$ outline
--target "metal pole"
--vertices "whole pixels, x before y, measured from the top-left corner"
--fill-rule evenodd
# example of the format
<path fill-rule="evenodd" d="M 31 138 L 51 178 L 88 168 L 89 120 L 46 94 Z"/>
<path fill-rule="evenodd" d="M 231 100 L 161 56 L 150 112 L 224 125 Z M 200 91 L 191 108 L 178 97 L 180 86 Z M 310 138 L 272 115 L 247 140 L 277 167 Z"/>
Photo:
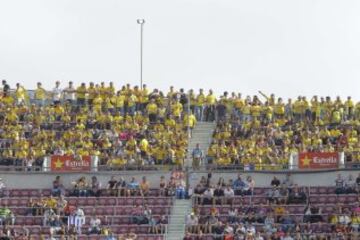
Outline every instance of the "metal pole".
<path fill-rule="evenodd" d="M 140 24 L 140 88 L 142 91 L 143 87 L 143 77 L 142 79 L 143 73 L 143 26 L 145 22 L 145 20 L 143 19 L 139 19 L 138 18 L 137 23 Z"/>
<path fill-rule="evenodd" d="M 141 31 L 140 38 L 141 36 L 140 45 L 140 88 L 142 91 L 143 85 L 143 77 L 142 79 L 143 73 L 143 22 L 141 25 Z"/>
<path fill-rule="evenodd" d="M 188 130 L 188 141 L 190 144 L 191 134 L 190 125 L 189 118 L 191 113 L 190 106 L 191 102 L 190 91 L 188 93 L 188 102 L 187 106 L 188 122 L 187 126 Z"/>

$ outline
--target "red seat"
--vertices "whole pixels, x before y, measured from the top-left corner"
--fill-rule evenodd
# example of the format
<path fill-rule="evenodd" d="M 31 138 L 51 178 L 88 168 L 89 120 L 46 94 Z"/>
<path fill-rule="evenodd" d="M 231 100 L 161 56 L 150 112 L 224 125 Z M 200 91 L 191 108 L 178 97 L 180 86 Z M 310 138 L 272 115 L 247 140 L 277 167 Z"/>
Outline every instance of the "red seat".
<path fill-rule="evenodd" d="M 106 198 L 105 203 L 105 205 L 109 206 L 113 206 L 117 205 L 117 201 L 116 198 Z"/>
<path fill-rule="evenodd" d="M 51 190 L 49 189 L 42 189 L 41 192 L 42 195 L 45 196 L 50 196 L 51 194 Z"/>
<path fill-rule="evenodd" d="M 121 205 L 119 206 L 124 205 L 125 205 L 126 201 L 126 199 L 124 198 L 118 198 L 117 201 L 117 205 Z"/>
<path fill-rule="evenodd" d="M 89 197 L 91 198 L 87 198 L 86 201 L 86 205 L 91 206 L 92 206 L 96 205 L 97 201 L 96 198 L 95 198 Z"/>
<path fill-rule="evenodd" d="M 8 202 L 8 206 L 19 206 L 20 204 L 20 203 L 19 199 L 15 198 L 10 198 Z"/>
<path fill-rule="evenodd" d="M 136 198 L 135 197 L 134 202 L 133 204 L 142 205 L 144 204 L 144 199 L 142 198 Z M 155 203 L 155 201 L 152 201 L 154 202 L 148 205 L 154 205 Z M 152 200 L 154 200 L 153 198 Z"/>
<path fill-rule="evenodd" d="M 86 201 L 87 202 L 85 198 L 78 198 L 77 201 L 77 205 L 83 206 L 86 205 Z"/>
<path fill-rule="evenodd" d="M 31 189 L 29 195 L 30 193 L 30 197 L 36 197 L 40 196 L 41 192 L 41 191 L 36 189 L 32 189 L 32 191 Z"/>
<path fill-rule="evenodd" d="M 134 202 L 133 198 L 126 198 L 125 201 L 126 201 L 125 205 L 133 205 L 134 203 Z"/>
<path fill-rule="evenodd" d="M 110 207 L 105 207 L 105 214 L 108 215 L 114 215 L 114 207 L 111 205 L 108 206 Z"/>

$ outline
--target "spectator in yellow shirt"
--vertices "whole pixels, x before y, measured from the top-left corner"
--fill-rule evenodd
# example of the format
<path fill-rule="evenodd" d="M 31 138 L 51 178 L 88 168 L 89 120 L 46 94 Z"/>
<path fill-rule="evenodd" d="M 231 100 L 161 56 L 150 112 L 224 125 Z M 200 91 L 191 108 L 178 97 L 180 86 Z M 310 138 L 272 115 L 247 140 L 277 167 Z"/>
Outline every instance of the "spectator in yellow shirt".
<path fill-rule="evenodd" d="M 188 129 L 189 130 L 191 135 L 192 135 L 192 131 L 197 122 L 195 115 L 192 113 L 188 114 L 185 114 L 183 119 L 184 129 Z"/>
<path fill-rule="evenodd" d="M 87 102 L 89 106 L 92 106 L 94 98 L 96 97 L 97 89 L 96 90 L 95 86 L 93 82 L 90 82 L 89 87 L 87 90 Z"/>
<path fill-rule="evenodd" d="M 204 107 L 206 99 L 206 98 L 203 92 L 203 89 L 200 89 L 195 101 L 195 110 L 194 108 L 196 119 L 199 121 L 203 121 L 204 111 Z"/>
<path fill-rule="evenodd" d="M 76 89 L 76 93 L 77 103 L 78 107 L 83 107 L 85 105 L 86 101 L 86 94 L 87 92 L 86 85 L 85 83 L 81 83 L 81 85 Z"/>
<path fill-rule="evenodd" d="M 35 104 L 40 107 L 45 105 L 46 95 L 46 90 L 43 88 L 41 83 L 39 81 L 37 84 L 37 89 L 35 90 L 34 97 Z"/>
<path fill-rule="evenodd" d="M 182 117 L 181 116 L 183 110 L 183 107 L 181 103 L 180 104 L 179 100 L 177 100 L 171 105 L 172 115 L 176 118 L 174 119 L 178 120 Z"/>
<path fill-rule="evenodd" d="M 204 111 L 205 113 L 205 121 L 214 121 L 215 119 L 215 111 L 216 97 L 211 89 L 210 89 L 205 101 L 206 102 L 206 106 Z"/>
<path fill-rule="evenodd" d="M 22 86 L 18 83 L 16 85 L 15 95 L 16 99 L 16 104 L 20 105 L 21 104 L 25 104 L 26 101 L 28 97 L 27 93 L 24 87 Z"/>
<path fill-rule="evenodd" d="M 150 123 L 155 123 L 157 120 L 158 107 L 156 103 L 155 104 L 155 99 L 151 99 L 149 104 L 147 104 L 146 109 L 146 111 L 148 115 Z"/>

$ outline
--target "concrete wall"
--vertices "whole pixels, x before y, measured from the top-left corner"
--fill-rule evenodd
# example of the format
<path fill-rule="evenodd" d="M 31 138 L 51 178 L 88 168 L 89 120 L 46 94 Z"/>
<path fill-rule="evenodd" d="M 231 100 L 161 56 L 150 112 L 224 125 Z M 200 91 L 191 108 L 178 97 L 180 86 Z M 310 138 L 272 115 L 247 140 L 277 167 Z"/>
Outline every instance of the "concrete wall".
<path fill-rule="evenodd" d="M 360 170 L 341 170 L 339 171 L 330 171 L 308 172 L 293 172 L 291 173 L 293 177 L 294 181 L 300 185 L 307 186 L 329 186 L 335 184 L 335 179 L 340 172 L 346 178 L 350 173 L 356 178 L 360 172 Z M 282 173 L 276 172 L 270 172 L 266 173 L 258 172 L 246 173 L 248 172 L 242 172 L 243 179 L 247 176 L 251 176 L 255 181 L 257 186 L 265 187 L 270 185 L 271 179 L 275 176 L 281 180 L 285 178 L 286 172 Z M 212 183 L 216 183 L 220 177 L 223 177 L 226 181 L 237 178 L 238 172 L 212 172 Z M 191 173 L 189 177 L 189 182 L 190 186 L 195 186 L 199 181 L 202 176 L 208 177 L 206 172 L 198 172 L 196 173 Z"/>
<path fill-rule="evenodd" d="M 0 174 L 0 176 L 3 180 L 8 188 L 51 188 L 52 182 L 57 175 L 62 176 L 65 187 L 70 187 L 72 182 L 79 178 L 81 176 L 85 176 L 89 181 L 92 176 L 96 175 L 102 184 L 102 186 L 106 186 L 108 180 L 114 175 L 117 179 L 121 176 L 128 180 L 129 180 L 134 176 L 139 182 L 143 176 L 146 176 L 148 179 L 152 187 L 159 187 L 158 183 L 161 176 L 165 176 L 167 180 L 170 178 L 171 173 L 164 171 L 139 172 L 135 171 L 129 171 L 127 172 L 109 172 L 87 173 L 68 173 L 64 174 L 50 173 L 40 173 L 4 172 Z M 294 179 L 298 184 L 306 186 L 320 186 L 333 185 L 337 174 L 340 173 L 346 177 L 351 174 L 356 178 L 360 172 L 360 170 L 341 170 L 339 171 L 300 172 L 293 172 L 292 174 Z M 285 177 L 286 173 L 272 172 L 254 172 L 250 173 L 244 172 L 241 174 L 245 177 L 249 175 L 253 177 L 256 182 L 256 186 L 269 186 L 271 179 L 276 175 L 280 180 Z M 213 172 L 212 177 L 213 181 L 215 184 L 220 176 L 227 180 L 231 178 L 233 179 L 237 177 L 238 172 L 234 171 L 235 172 Z M 207 172 L 194 172 L 189 174 L 189 183 L 191 187 L 197 184 L 202 176 L 207 176 Z"/>
<path fill-rule="evenodd" d="M 65 187 L 71 187 L 71 182 L 77 180 L 81 176 L 85 176 L 89 182 L 92 176 L 96 175 L 103 187 L 106 187 L 107 183 L 112 176 L 115 176 L 119 180 L 120 176 L 129 181 L 133 175 L 139 181 L 141 181 L 142 176 L 146 176 L 150 183 L 152 187 L 158 187 L 159 180 L 161 176 L 165 176 L 166 180 L 170 178 L 170 172 L 112 172 L 90 173 L 67 173 L 63 174 L 57 173 L 20 173 L 22 172 L 15 173 L 11 173 L 7 172 L 5 173 L 0 173 L 0 176 L 5 184 L 9 188 L 17 188 L 21 189 L 26 188 L 52 188 L 52 183 L 56 176 L 61 176 L 63 180 Z"/>

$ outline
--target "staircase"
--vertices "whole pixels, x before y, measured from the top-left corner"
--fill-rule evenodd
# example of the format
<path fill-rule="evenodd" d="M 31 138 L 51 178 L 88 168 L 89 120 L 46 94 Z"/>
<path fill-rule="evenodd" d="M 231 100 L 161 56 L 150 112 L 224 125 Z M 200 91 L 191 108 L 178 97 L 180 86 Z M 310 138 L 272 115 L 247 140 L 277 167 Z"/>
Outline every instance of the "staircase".
<path fill-rule="evenodd" d="M 189 199 L 176 199 L 173 208 L 172 212 L 168 226 L 168 230 L 166 236 L 166 240 L 182 240 L 185 234 L 185 222 L 186 216 L 190 213 L 191 209 L 191 200 Z"/>
<path fill-rule="evenodd" d="M 185 165 L 187 167 L 191 167 L 192 165 L 192 152 L 195 147 L 196 149 L 196 144 L 199 143 L 204 157 L 207 153 L 207 151 L 209 146 L 211 142 L 213 131 L 215 130 L 216 124 L 215 122 L 198 122 L 194 128 L 192 132 L 192 136 L 189 142 L 188 149 L 188 154 Z M 204 162 L 202 162 L 202 165 L 204 165 Z"/>

